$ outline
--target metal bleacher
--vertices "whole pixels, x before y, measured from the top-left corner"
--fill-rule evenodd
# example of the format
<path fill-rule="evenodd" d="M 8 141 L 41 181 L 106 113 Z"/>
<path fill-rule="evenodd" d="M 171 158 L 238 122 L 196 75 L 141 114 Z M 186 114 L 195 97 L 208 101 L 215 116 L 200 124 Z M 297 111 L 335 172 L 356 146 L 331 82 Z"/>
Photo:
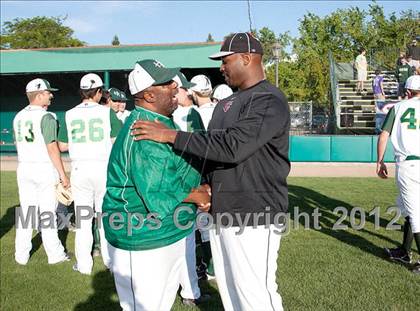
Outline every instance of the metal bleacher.
<path fill-rule="evenodd" d="M 373 132 L 375 128 L 375 102 L 372 90 L 372 81 L 375 75 L 373 71 L 368 71 L 368 81 L 365 82 L 364 87 L 367 92 L 356 93 L 356 80 L 338 80 L 337 91 L 337 98 L 336 109 L 339 113 L 339 117 L 338 128 L 343 129 L 347 129 L 355 131 L 360 130 L 367 132 L 371 131 Z M 387 102 L 393 102 L 397 101 L 397 94 L 398 84 L 392 71 L 382 71 L 381 74 L 384 75 L 384 80 L 383 84 Z"/>

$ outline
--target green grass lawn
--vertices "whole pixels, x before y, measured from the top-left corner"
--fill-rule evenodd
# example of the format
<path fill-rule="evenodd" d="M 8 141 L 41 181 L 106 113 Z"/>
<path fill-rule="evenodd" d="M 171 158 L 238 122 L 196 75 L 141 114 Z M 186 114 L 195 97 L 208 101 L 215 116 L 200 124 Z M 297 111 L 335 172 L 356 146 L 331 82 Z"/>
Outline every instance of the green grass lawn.
<path fill-rule="evenodd" d="M 293 227 L 288 235 L 282 239 L 278 264 L 277 279 L 286 310 L 419 310 L 420 276 L 414 275 L 404 267 L 384 260 L 383 255 L 383 247 L 394 247 L 399 244 L 402 237 L 401 231 L 384 229 L 394 215 L 386 215 L 386 209 L 394 203 L 397 191 L 393 179 L 385 181 L 371 178 L 290 178 L 290 211 L 297 205 L 300 212 L 311 212 L 318 207 L 321 214 L 319 218 L 320 230 Z M 92 276 L 84 276 L 72 271 L 73 260 L 59 265 L 49 266 L 38 235 L 33 238 L 34 251 L 28 265 L 23 267 L 14 263 L 14 207 L 19 204 L 15 177 L 15 173 L 1 172 L 1 289 L 1 310 L 120 310 L 112 276 L 105 269 L 99 258 L 95 260 L 94 272 Z M 380 227 L 375 230 L 373 217 L 366 218 L 366 224 L 362 230 L 333 230 L 332 227 L 339 217 L 332 212 L 336 206 L 342 206 L 350 210 L 354 207 L 359 207 L 366 211 L 370 211 L 375 207 L 380 207 Z M 202 291 L 212 294 L 212 300 L 199 308 L 203 310 L 223 310 L 216 286 L 213 281 L 208 284 L 202 284 Z M 68 250 L 74 251 L 74 233 L 62 232 L 61 236 Z M 173 310 L 187 310 L 177 297 Z M 291 213 L 291 223 L 298 219 Z M 350 225 L 348 219 L 342 223 Z"/>

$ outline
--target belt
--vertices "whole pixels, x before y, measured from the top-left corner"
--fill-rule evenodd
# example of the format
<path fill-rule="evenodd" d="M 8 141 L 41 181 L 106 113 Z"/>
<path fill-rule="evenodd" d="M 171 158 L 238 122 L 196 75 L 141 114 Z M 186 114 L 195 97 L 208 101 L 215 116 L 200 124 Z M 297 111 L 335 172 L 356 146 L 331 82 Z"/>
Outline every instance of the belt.
<path fill-rule="evenodd" d="M 420 160 L 420 157 L 419 156 L 411 155 L 409 156 L 407 156 L 405 160 L 407 161 L 410 160 Z"/>

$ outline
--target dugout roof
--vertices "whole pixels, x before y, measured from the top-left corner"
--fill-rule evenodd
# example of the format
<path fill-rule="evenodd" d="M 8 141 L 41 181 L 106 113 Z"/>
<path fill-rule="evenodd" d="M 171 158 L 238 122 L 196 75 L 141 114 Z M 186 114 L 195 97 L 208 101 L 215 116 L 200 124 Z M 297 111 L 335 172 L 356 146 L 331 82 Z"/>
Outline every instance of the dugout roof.
<path fill-rule="evenodd" d="M 59 48 L 20 50 L 0 50 L 0 74 L 5 75 L 22 74 L 45 73 L 81 72 L 94 71 L 110 71 L 131 70 L 135 62 L 142 59 L 156 59 L 160 61 L 168 67 L 197 68 L 219 68 L 220 62 L 210 60 L 207 56 L 218 52 L 220 48 L 220 42 L 214 43 L 188 43 L 144 45 L 108 46 L 65 48 Z"/>

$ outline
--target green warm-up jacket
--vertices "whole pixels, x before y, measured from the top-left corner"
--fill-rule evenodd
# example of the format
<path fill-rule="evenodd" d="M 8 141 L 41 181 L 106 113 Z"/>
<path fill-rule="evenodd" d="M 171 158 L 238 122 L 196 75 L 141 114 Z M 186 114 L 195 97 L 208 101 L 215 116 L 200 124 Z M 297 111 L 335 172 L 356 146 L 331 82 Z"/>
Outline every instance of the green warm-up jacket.
<path fill-rule="evenodd" d="M 140 107 L 136 107 L 127 119 L 113 146 L 108 165 L 107 184 L 107 190 L 102 207 L 103 217 L 103 224 L 107 241 L 114 247 L 127 250 L 143 250 L 159 248 L 174 243 L 191 233 L 195 219 L 196 205 L 182 202 L 189 195 L 190 191 L 200 185 L 200 175 L 198 166 L 193 166 L 192 159 L 173 150 L 171 145 L 158 143 L 146 140 L 134 141 L 129 129 L 135 120 L 158 120 L 174 130 L 176 127 L 172 119 Z M 187 229 L 180 227 L 189 225 Z M 177 220 L 173 217 L 178 213 Z"/>

